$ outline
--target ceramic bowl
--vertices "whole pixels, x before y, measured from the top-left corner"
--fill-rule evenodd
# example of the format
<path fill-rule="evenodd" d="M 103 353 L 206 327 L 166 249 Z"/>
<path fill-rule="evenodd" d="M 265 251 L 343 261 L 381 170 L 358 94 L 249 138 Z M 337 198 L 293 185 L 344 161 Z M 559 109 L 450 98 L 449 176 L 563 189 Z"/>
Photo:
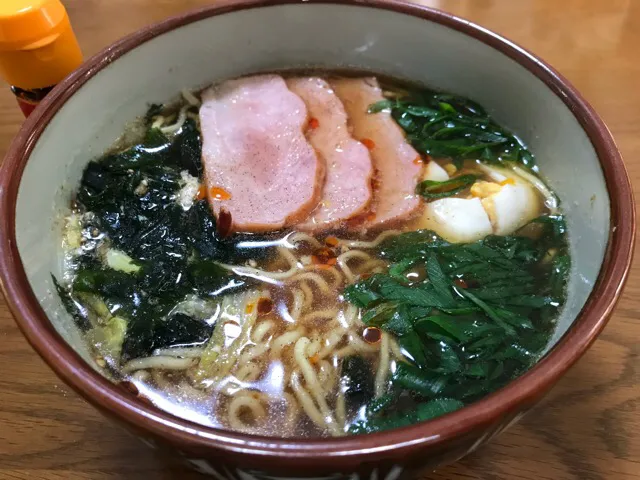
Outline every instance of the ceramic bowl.
<path fill-rule="evenodd" d="M 630 265 L 635 227 L 631 187 L 619 153 L 605 125 L 574 88 L 548 65 L 518 46 L 481 27 L 439 11 L 398 2 L 251 0 L 230 4 L 225 3 L 175 17 L 135 33 L 94 56 L 54 90 L 27 121 L 9 149 L 0 174 L 0 274 L 7 301 L 27 339 L 54 371 L 89 402 L 154 446 L 178 454 L 196 468 L 221 478 L 304 478 L 392 480 L 457 459 L 479 447 L 528 411 L 585 351 L 605 325 L 623 286 Z M 425 423 L 376 434 L 335 439 L 301 440 L 257 437 L 203 426 L 172 416 L 143 402 L 106 380 L 92 363 L 71 320 L 52 291 L 51 273 L 60 274 L 60 219 L 68 209 L 70 195 L 88 161 L 102 152 L 120 135 L 127 123 L 144 112 L 149 103 L 167 101 L 183 88 L 195 88 L 236 75 L 294 67 L 356 68 L 412 80 L 469 97 L 483 104 L 500 122 L 517 132 L 532 149 L 549 184 L 559 195 L 568 220 L 573 261 L 568 298 L 547 353 L 534 368 L 504 388 L 459 411 Z"/>

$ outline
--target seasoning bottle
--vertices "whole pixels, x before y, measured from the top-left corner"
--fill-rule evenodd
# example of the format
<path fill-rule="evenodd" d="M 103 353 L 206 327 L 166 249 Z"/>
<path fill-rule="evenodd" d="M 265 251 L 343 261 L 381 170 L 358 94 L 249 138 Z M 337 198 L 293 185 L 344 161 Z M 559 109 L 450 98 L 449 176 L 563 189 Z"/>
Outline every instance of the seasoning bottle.
<path fill-rule="evenodd" d="M 23 113 L 27 116 L 52 88 L 82 63 L 82 55 L 66 11 L 60 0 L 0 0 L 0 75 L 9 83 Z"/>

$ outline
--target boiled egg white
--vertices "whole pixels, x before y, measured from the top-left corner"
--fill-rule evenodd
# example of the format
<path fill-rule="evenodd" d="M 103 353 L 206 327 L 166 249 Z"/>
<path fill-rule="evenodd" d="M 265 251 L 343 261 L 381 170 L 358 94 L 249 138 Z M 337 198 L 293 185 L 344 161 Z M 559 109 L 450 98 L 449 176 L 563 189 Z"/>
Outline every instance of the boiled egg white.
<path fill-rule="evenodd" d="M 449 179 L 449 176 L 444 168 L 434 161 L 429 161 L 425 167 L 423 176 L 423 180 L 440 181 L 445 181 Z"/>
<path fill-rule="evenodd" d="M 492 225 L 480 199 L 476 198 L 465 199 L 461 198 L 444 198 L 427 203 L 419 227 L 432 230 L 444 239 L 451 242 L 473 242 L 479 240 L 492 233 Z"/>
<path fill-rule="evenodd" d="M 541 214 L 540 201 L 536 193 L 532 187 L 521 182 L 513 184 L 506 184 L 496 193 L 494 193 L 481 200 L 483 206 L 489 216 L 493 229 L 493 233 L 497 235 L 509 235 L 528 223 Z"/>
<path fill-rule="evenodd" d="M 492 181 L 477 181 L 471 188 L 471 198 L 445 198 L 426 203 L 423 215 L 419 222 L 420 228 L 430 229 L 446 240 L 452 242 L 471 242 L 481 239 L 490 234 L 503 235 L 511 234 L 541 214 L 542 205 L 541 200 L 533 185 L 507 169 L 479 165 Z M 447 172 L 435 162 L 428 162 L 423 179 L 442 181 L 449 179 Z"/>

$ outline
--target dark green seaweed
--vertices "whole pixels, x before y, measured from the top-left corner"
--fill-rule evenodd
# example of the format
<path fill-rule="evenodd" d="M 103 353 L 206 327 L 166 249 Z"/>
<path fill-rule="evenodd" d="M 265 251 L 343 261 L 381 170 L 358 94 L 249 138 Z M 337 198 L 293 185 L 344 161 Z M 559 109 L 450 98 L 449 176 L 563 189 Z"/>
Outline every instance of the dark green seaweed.
<path fill-rule="evenodd" d="M 198 344 L 207 339 L 213 327 L 185 315 L 170 315 L 172 308 L 190 294 L 210 299 L 247 287 L 248 279 L 238 277 L 221 267 L 220 263 L 242 263 L 249 258 L 260 258 L 271 254 L 271 248 L 254 248 L 254 241 L 264 242 L 272 237 L 242 234 L 221 238 L 216 231 L 216 221 L 206 200 L 199 200 L 186 210 L 175 200 L 182 183 L 181 172 L 186 171 L 197 178 L 202 176 L 200 135 L 194 122 L 189 118 L 178 133 L 170 140 L 158 129 L 148 129 L 141 143 L 116 153 L 111 153 L 89 163 L 84 172 L 75 200 L 80 212 L 90 212 L 85 226 L 94 237 L 104 236 L 110 247 L 125 253 L 140 267 L 138 271 L 127 273 L 108 268 L 101 259 L 96 248 L 87 250 L 78 258 L 74 280 L 69 289 L 55 284 L 65 306 L 83 329 L 88 328 L 83 305 L 76 297 L 76 293 L 93 294 L 104 300 L 111 310 L 129 321 L 122 351 L 122 361 L 150 354 L 153 349 L 180 344 Z M 162 112 L 152 105 L 145 121 Z"/>
<path fill-rule="evenodd" d="M 370 362 L 359 356 L 351 356 L 343 359 L 341 366 L 341 383 L 340 387 L 344 393 L 347 407 L 352 409 L 361 405 L 374 396 L 374 375 L 371 369 Z"/>

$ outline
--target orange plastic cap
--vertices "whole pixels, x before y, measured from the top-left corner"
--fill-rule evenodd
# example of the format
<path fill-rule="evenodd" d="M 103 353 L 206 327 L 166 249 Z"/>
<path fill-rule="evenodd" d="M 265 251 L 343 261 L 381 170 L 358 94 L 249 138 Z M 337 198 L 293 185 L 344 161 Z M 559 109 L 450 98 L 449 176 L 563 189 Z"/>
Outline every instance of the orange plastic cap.
<path fill-rule="evenodd" d="M 55 41 L 62 32 L 64 23 L 67 18 L 65 8 L 59 0 L 0 0 L 0 51 L 7 51 L 37 48 L 51 42 Z"/>

